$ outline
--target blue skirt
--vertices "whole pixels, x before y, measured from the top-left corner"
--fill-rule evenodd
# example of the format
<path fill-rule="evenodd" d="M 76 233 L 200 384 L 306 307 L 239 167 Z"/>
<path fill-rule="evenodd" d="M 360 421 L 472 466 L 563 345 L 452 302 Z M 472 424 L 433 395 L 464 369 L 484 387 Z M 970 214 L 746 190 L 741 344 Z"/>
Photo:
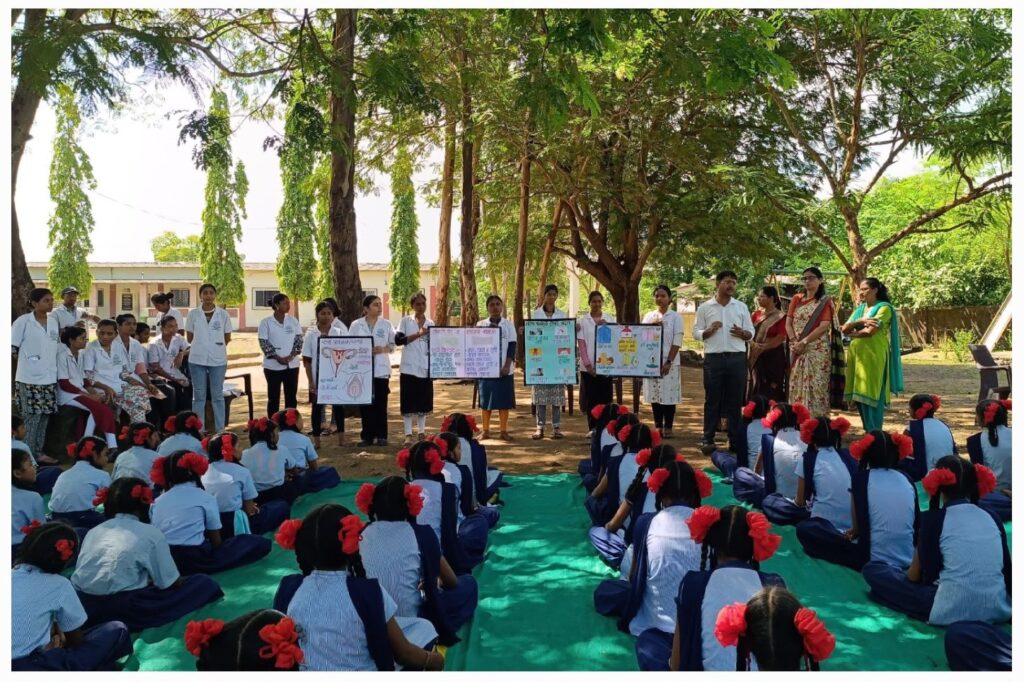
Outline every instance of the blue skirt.
<path fill-rule="evenodd" d="M 260 535 L 274 531 L 279 527 L 284 520 L 288 519 L 291 509 L 290 505 L 285 500 L 273 500 L 259 507 L 258 513 L 254 516 L 249 517 L 249 522 L 251 533 L 255 535 Z"/>
<path fill-rule="evenodd" d="M 201 574 L 212 574 L 258 561 L 270 553 L 272 546 L 271 540 L 260 535 L 238 535 L 223 541 L 221 545 L 215 548 L 208 540 L 198 545 L 170 545 L 171 554 L 180 573 L 184 575 Z"/>
<path fill-rule="evenodd" d="M 312 493 L 335 487 L 341 483 L 341 477 L 335 468 L 330 466 L 322 466 L 314 470 L 312 469 L 307 470 L 295 479 L 300 494 Z"/>
<path fill-rule="evenodd" d="M 636 640 L 635 648 L 638 665 L 641 671 L 670 671 L 669 662 L 671 657 L 674 634 L 653 628 L 642 631 Z"/>
<path fill-rule="evenodd" d="M 773 493 L 764 497 L 762 501 L 763 512 L 769 521 L 776 525 L 795 525 L 810 518 L 810 512 L 805 508 L 799 506 L 779 493 Z"/>
<path fill-rule="evenodd" d="M 510 375 L 494 379 L 485 379 L 479 380 L 480 409 L 488 411 L 493 410 L 516 409 L 514 376 Z"/>
<path fill-rule="evenodd" d="M 34 489 L 39 495 L 46 495 L 51 493 L 57 479 L 64 470 L 58 466 L 47 466 L 38 469 Z"/>
<path fill-rule="evenodd" d="M 609 531 L 603 526 L 597 526 L 591 528 L 588 532 L 589 539 L 605 564 L 614 569 L 619 570 L 627 545 L 624 539 L 618 535 Z"/>
<path fill-rule="evenodd" d="M 280 581 L 273 600 L 273 609 L 286 614 L 290 602 L 306 577 L 300 573 L 285 575 Z"/>
<path fill-rule="evenodd" d="M 805 552 L 809 556 L 850 568 L 859 572 L 868 559 L 861 544 L 849 540 L 835 528 L 833 524 L 826 519 L 818 517 L 805 520 L 796 525 L 796 535 Z"/>
<path fill-rule="evenodd" d="M 83 631 L 83 642 L 78 646 L 71 648 L 54 648 L 44 652 L 35 652 L 27 656 L 12 660 L 12 671 L 116 671 L 115 661 L 133 653 L 133 647 L 127 626 L 117 621 L 105 623 Z"/>
<path fill-rule="evenodd" d="M 486 518 L 480 515 L 472 515 L 465 518 L 458 527 L 458 540 L 466 554 L 469 564 L 467 570 L 483 562 L 487 543 L 488 529 L 488 523 Z"/>
<path fill-rule="evenodd" d="M 710 456 L 713 465 L 722 473 L 725 478 L 732 478 L 738 466 L 737 457 L 727 452 L 716 449 Z"/>
<path fill-rule="evenodd" d="M 1012 645 L 1010 633 L 986 623 L 978 621 L 962 621 L 948 625 L 945 637 L 945 651 L 950 669 L 954 671 L 1012 671 Z"/>
<path fill-rule="evenodd" d="M 978 506 L 995 515 L 998 519 L 1004 523 L 1012 521 L 1012 503 L 1011 499 L 1001 492 L 996 491 L 989 494 L 979 500 Z"/>
<path fill-rule="evenodd" d="M 76 512 L 51 512 L 51 518 L 55 521 L 62 521 L 75 528 L 89 530 L 101 524 L 107 520 L 105 515 L 92 509 Z"/>
<path fill-rule="evenodd" d="M 487 521 L 488 529 L 493 528 L 496 526 L 500 518 L 500 511 L 498 507 L 492 506 L 479 506 L 477 509 L 477 514 L 484 518 Z"/>
<path fill-rule="evenodd" d="M 609 616 L 620 616 L 625 610 L 628 603 L 631 590 L 629 581 L 617 579 L 608 579 L 600 582 L 593 594 L 594 603 L 596 611 L 602 615 Z"/>
<path fill-rule="evenodd" d="M 457 576 L 457 585 L 452 588 L 443 589 L 438 592 L 439 598 L 439 608 L 444 613 L 445 619 L 455 632 L 472 618 L 478 603 L 478 585 L 476 579 L 470 575 Z"/>
<path fill-rule="evenodd" d="M 733 494 L 738 500 L 749 503 L 756 507 L 761 508 L 765 495 L 765 483 L 763 478 L 755 473 L 752 469 L 745 467 L 738 467 L 733 474 Z"/>
<path fill-rule="evenodd" d="M 78 591 L 78 596 L 88 617 L 86 625 L 91 626 L 110 621 L 121 621 L 131 632 L 161 626 L 177 620 L 224 596 L 220 586 L 207 575 L 200 574 L 183 577 L 180 586 L 160 590 L 154 586 L 108 595 L 93 595 Z"/>

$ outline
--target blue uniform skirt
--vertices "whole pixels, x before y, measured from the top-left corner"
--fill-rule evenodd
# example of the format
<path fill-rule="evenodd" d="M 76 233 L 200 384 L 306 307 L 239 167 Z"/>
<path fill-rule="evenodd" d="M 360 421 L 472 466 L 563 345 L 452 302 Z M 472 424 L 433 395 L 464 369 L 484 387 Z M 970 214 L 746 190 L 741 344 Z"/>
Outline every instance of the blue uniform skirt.
<path fill-rule="evenodd" d="M 768 520 L 774 524 L 782 526 L 795 525 L 810 518 L 810 512 L 805 508 L 799 506 L 779 493 L 774 493 L 764 497 L 762 504 L 763 511 Z"/>
<path fill-rule="evenodd" d="M 305 576 L 300 573 L 285 575 L 280 581 L 273 600 L 273 609 L 286 614 L 290 602 L 301 585 Z"/>
<path fill-rule="evenodd" d="M 734 471 L 733 478 L 733 493 L 736 498 L 760 508 L 765 496 L 765 483 L 763 478 L 747 467 L 739 467 Z"/>
<path fill-rule="evenodd" d="M 667 633 L 652 627 L 640 633 L 635 642 L 635 648 L 638 665 L 641 671 L 670 671 L 669 662 L 671 657 L 674 633 Z"/>
<path fill-rule="evenodd" d="M 1000 492 L 992 492 L 979 500 L 978 506 L 995 515 L 998 519 L 1004 523 L 1012 520 L 1012 503 L 1011 498 Z"/>
<path fill-rule="evenodd" d="M 154 586 L 107 595 L 93 595 L 79 591 L 78 595 L 88 617 L 87 626 L 99 624 L 110 621 L 120 621 L 131 631 L 137 631 L 170 623 L 224 596 L 219 585 L 207 575 L 184 576 L 179 586 L 159 590 Z"/>
<path fill-rule="evenodd" d="M 945 637 L 945 652 L 949 666 L 952 671 L 1012 671 L 1012 650 L 1010 633 L 986 623 L 978 621 L 962 621 L 948 625 Z"/>
<path fill-rule="evenodd" d="M 259 535 L 238 535 L 223 541 L 219 547 L 214 548 L 208 540 L 198 545 L 170 545 L 171 554 L 180 573 L 184 575 L 201 574 L 212 574 L 257 561 L 270 553 L 272 546 L 271 540 Z"/>
<path fill-rule="evenodd" d="M 92 509 L 76 512 L 51 512 L 51 518 L 55 521 L 62 521 L 79 530 L 79 528 L 89 530 L 99 525 L 107 520 L 105 515 Z"/>
<path fill-rule="evenodd" d="M 83 642 L 78 646 L 71 648 L 54 648 L 44 652 L 35 652 L 27 656 L 12 660 L 12 671 L 115 671 L 115 661 L 134 652 L 128 628 L 122 623 L 114 621 L 105 623 L 83 631 Z"/>
<path fill-rule="evenodd" d="M 596 497 L 591 495 L 586 498 L 584 505 L 591 519 L 592 526 L 602 526 L 610 520 L 614 514 L 614 511 L 607 495 L 600 497 Z"/>
<path fill-rule="evenodd" d="M 593 594 L 595 610 L 602 615 L 618 617 L 625 611 L 632 587 L 629 581 L 620 579 L 608 579 L 599 583 Z"/>
<path fill-rule="evenodd" d="M 609 531 L 603 526 L 594 526 L 587 532 L 591 543 L 603 561 L 610 567 L 617 570 L 620 566 L 627 547 L 625 540 L 617 534 Z"/>
<path fill-rule="evenodd" d="M 57 479 L 63 471 L 61 467 L 57 466 L 48 466 L 37 469 L 36 480 L 34 487 L 35 492 L 41 495 L 46 495 L 51 493 Z"/>
<path fill-rule="evenodd" d="M 258 513 L 254 516 L 249 517 L 249 522 L 251 533 L 255 535 L 260 535 L 274 531 L 289 517 L 291 507 L 285 500 L 272 500 L 259 507 Z"/>
<path fill-rule="evenodd" d="M 341 478 L 336 469 L 330 466 L 323 466 L 316 469 L 309 469 L 295 479 L 300 494 L 312 493 L 335 487 L 340 484 Z"/>
<path fill-rule="evenodd" d="M 282 484 L 258 492 L 256 500 L 256 505 L 261 506 L 273 500 L 283 500 L 290 505 L 296 500 L 300 493 L 298 484 L 293 480 L 289 480 Z"/>
<path fill-rule="evenodd" d="M 863 548 L 859 543 L 848 540 L 828 520 L 819 517 L 805 520 L 796 525 L 796 535 L 805 552 L 809 556 L 858 571 L 861 571 L 868 558 Z"/>
<path fill-rule="evenodd" d="M 725 478 L 732 478 L 738 466 L 736 457 L 728 452 L 722 451 L 716 449 L 710 456 L 712 464 L 722 473 Z"/>
<path fill-rule="evenodd" d="M 482 410 L 493 410 L 512 409 L 516 408 L 514 379 L 511 374 L 507 376 L 493 379 L 479 379 L 479 388 L 480 406 Z"/>
<path fill-rule="evenodd" d="M 869 561 L 863 566 L 862 575 L 870 589 L 869 594 L 871 598 L 887 607 L 919 620 L 928 621 L 937 590 L 937 584 L 927 585 L 911 582 L 908 578 L 904 570 L 879 561 Z"/>
<path fill-rule="evenodd" d="M 457 576 L 457 583 L 456 587 L 443 589 L 438 592 L 440 609 L 443 613 L 447 622 L 453 630 L 458 630 L 473 617 L 478 601 L 478 585 L 476 579 L 470 575 Z"/>
<path fill-rule="evenodd" d="M 483 562 L 487 543 L 488 529 L 488 522 L 486 518 L 480 515 L 472 515 L 464 518 L 458 528 L 458 540 L 466 554 L 469 565 L 463 568 L 469 569 Z"/>
<path fill-rule="evenodd" d="M 497 507 L 480 505 L 475 512 L 487 521 L 488 528 L 494 528 L 497 524 L 500 518 L 500 509 Z"/>

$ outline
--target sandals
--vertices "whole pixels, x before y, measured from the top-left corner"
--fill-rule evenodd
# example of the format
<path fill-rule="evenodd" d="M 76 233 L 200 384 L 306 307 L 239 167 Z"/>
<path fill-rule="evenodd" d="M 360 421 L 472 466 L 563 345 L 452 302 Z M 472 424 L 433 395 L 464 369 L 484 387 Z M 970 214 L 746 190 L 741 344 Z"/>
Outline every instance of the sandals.
<path fill-rule="evenodd" d="M 533 440 L 539 440 L 543 438 L 544 436 L 544 430 L 542 429 L 537 429 L 531 436 L 532 441 Z"/>
<path fill-rule="evenodd" d="M 487 440 L 491 438 L 490 432 L 488 431 L 483 431 L 480 436 L 480 440 Z"/>
<path fill-rule="evenodd" d="M 507 432 L 506 431 L 502 431 L 499 435 L 499 439 L 503 441 L 512 441 L 514 440 L 512 436 Z"/>
<path fill-rule="evenodd" d="M 555 439 L 560 439 L 564 438 L 564 436 L 561 432 L 559 428 L 555 428 L 553 432 L 552 438 Z"/>
<path fill-rule="evenodd" d="M 412 434 L 406 434 L 404 437 L 403 446 L 407 447 L 412 445 L 413 443 L 413 438 Z"/>
<path fill-rule="evenodd" d="M 424 441 L 428 438 L 427 437 L 425 432 L 419 432 L 417 438 L 418 441 Z"/>

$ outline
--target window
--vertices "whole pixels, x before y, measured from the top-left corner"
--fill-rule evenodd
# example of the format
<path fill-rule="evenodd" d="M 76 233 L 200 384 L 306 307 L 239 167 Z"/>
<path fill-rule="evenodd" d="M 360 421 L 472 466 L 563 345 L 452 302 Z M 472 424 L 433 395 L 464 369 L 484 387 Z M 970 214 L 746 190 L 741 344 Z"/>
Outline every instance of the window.
<path fill-rule="evenodd" d="M 175 307 L 190 307 L 190 289 L 177 289 L 173 288 L 168 291 L 173 297 L 172 305 Z"/>
<path fill-rule="evenodd" d="M 90 300 L 87 298 L 81 301 L 81 306 L 84 308 L 89 308 L 90 306 Z"/>
<path fill-rule="evenodd" d="M 96 302 L 97 308 L 103 308 L 105 304 L 105 289 L 97 289 L 97 298 Z"/>
<path fill-rule="evenodd" d="M 274 289 L 253 289 L 253 308 L 271 308 L 271 299 L 280 292 Z"/>
<path fill-rule="evenodd" d="M 376 287 L 371 289 L 364 289 L 362 293 L 363 293 L 363 298 L 367 297 L 368 296 L 376 296 L 378 295 Z"/>
<path fill-rule="evenodd" d="M 121 298 L 121 310 L 124 311 L 130 312 L 134 310 L 133 299 L 133 293 L 122 293 Z"/>

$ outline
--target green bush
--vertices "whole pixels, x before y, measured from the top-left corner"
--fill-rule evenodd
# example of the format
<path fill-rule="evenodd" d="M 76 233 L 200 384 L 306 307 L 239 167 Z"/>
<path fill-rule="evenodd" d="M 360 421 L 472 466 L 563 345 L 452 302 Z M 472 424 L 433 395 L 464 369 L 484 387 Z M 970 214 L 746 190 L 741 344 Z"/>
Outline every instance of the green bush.
<path fill-rule="evenodd" d="M 968 346 L 975 342 L 975 332 L 970 329 L 957 329 L 952 334 L 945 337 L 940 345 L 940 349 L 947 360 L 952 354 L 958 363 L 965 363 L 970 359 L 971 355 Z"/>

